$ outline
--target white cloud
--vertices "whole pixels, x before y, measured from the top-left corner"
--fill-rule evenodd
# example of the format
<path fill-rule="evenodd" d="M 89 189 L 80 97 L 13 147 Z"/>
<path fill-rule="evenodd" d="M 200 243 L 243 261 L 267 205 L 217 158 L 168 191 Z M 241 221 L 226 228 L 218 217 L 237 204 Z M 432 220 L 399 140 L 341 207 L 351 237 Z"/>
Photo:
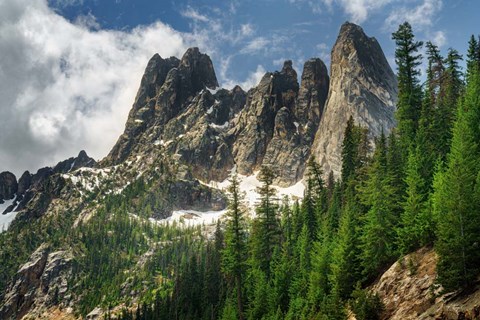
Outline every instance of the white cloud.
<path fill-rule="evenodd" d="M 264 37 L 257 37 L 250 41 L 245 47 L 240 50 L 240 53 L 245 54 L 252 54 L 263 50 L 269 45 L 270 41 Z"/>
<path fill-rule="evenodd" d="M 404 6 L 399 8 L 395 8 L 390 14 L 385 21 L 385 25 L 387 29 L 391 31 L 396 29 L 398 25 L 406 21 L 410 23 L 414 29 L 422 31 L 432 26 L 436 15 L 441 10 L 443 5 L 442 0 L 424 0 L 416 6 Z"/>
<path fill-rule="evenodd" d="M 84 2 L 84 0 L 53 0 L 51 1 L 54 5 L 59 6 L 66 7 L 76 5 L 82 5 Z"/>
<path fill-rule="evenodd" d="M 194 20 L 194 21 L 209 22 L 210 19 L 207 16 L 203 15 L 200 13 L 195 9 L 190 6 L 189 5 L 186 9 L 181 12 L 181 15 L 187 18 Z"/>
<path fill-rule="evenodd" d="M 432 42 L 440 48 L 447 44 L 447 38 L 444 32 L 442 31 L 435 31 L 432 38 Z"/>
<path fill-rule="evenodd" d="M 248 23 L 246 24 L 242 24 L 240 28 L 240 35 L 244 37 L 246 37 L 250 36 L 254 34 L 254 29 L 252 25 Z"/>
<path fill-rule="evenodd" d="M 75 24 L 76 24 L 82 27 L 93 30 L 99 30 L 101 27 L 95 16 L 94 16 L 90 13 L 89 13 L 85 15 L 79 15 L 75 20 Z"/>
<path fill-rule="evenodd" d="M 322 0 L 325 6 L 332 12 L 333 4 L 338 4 L 354 23 L 362 23 L 367 20 L 371 13 L 380 9 L 386 5 L 396 0 Z"/>
<path fill-rule="evenodd" d="M 0 50 L 2 57 L 0 64 L 0 170 L 10 170 L 18 174 L 25 169 L 34 170 L 41 166 L 54 164 L 58 161 L 77 154 L 83 148 L 96 159 L 105 156 L 123 130 L 127 114 L 133 101 L 148 59 L 157 51 L 162 57 L 181 56 L 188 46 L 197 45 L 204 48 L 203 38 L 190 34 L 180 33 L 159 22 L 143 27 L 139 27 L 127 32 L 119 31 L 90 31 L 93 19 L 71 23 L 49 8 L 46 0 L 2 0 L 0 4 Z"/>

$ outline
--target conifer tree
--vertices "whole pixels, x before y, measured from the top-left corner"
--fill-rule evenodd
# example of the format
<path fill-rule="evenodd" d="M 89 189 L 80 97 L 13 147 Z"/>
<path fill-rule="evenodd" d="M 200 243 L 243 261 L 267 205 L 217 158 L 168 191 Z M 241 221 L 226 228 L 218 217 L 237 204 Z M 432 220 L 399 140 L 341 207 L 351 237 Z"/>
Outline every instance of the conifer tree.
<path fill-rule="evenodd" d="M 368 169 L 367 180 L 360 188 L 363 203 L 369 208 L 365 217 L 360 238 L 362 266 L 364 275 L 368 278 L 372 276 L 382 267 L 387 263 L 391 261 L 395 254 L 395 249 L 394 242 L 395 238 L 394 229 L 396 222 L 396 218 L 393 214 L 394 209 L 393 196 L 393 191 L 387 174 L 386 145 L 386 139 L 382 132 L 381 136 L 377 141 L 372 163 Z"/>
<path fill-rule="evenodd" d="M 355 283 L 360 280 L 360 251 L 358 247 L 359 239 L 359 214 L 360 210 L 355 197 L 355 189 L 349 188 L 345 197 L 346 200 L 342 212 L 338 233 L 334 242 L 332 252 L 331 273 L 329 276 L 329 281 L 331 284 L 333 294 L 345 302 L 349 297 L 354 288 Z"/>
<path fill-rule="evenodd" d="M 468 286 L 478 275 L 480 271 L 480 251 L 478 247 L 480 240 L 480 164 L 478 160 L 480 156 L 479 142 L 480 134 L 479 126 L 480 120 L 480 78 L 478 70 L 475 66 L 467 81 L 467 86 L 465 96 L 459 106 L 453 132 L 451 150 L 449 154 L 445 171 L 437 172 L 434 183 L 433 208 L 437 225 L 436 233 L 437 239 L 435 247 L 439 257 L 437 268 L 439 280 L 446 290 L 454 290 L 460 287 Z"/>
<path fill-rule="evenodd" d="M 436 124 L 435 128 L 437 136 L 435 140 L 436 141 L 438 156 L 444 162 L 450 149 L 452 130 L 459 98 L 463 90 L 463 85 L 462 76 L 460 69 L 459 62 L 462 58 L 455 49 L 449 49 L 445 62 L 446 66 L 442 83 L 441 92 L 442 96 L 436 114 L 435 120 Z M 434 168 L 434 162 L 430 167 Z"/>
<path fill-rule="evenodd" d="M 239 188 L 239 181 L 237 175 L 233 174 L 230 179 L 230 186 L 228 187 L 229 199 L 228 210 L 226 214 L 227 219 L 225 237 L 225 248 L 222 253 L 223 261 L 223 271 L 234 283 L 231 287 L 235 292 L 237 304 L 237 311 L 238 319 L 243 319 L 244 310 L 243 305 L 243 282 L 245 269 L 246 249 L 245 214 L 242 201 L 244 201 Z"/>
<path fill-rule="evenodd" d="M 431 219 L 428 215 L 429 212 L 426 205 L 427 196 L 424 191 L 426 183 L 420 172 L 420 167 L 417 158 L 417 151 L 410 151 L 407 167 L 405 180 L 407 185 L 406 198 L 403 204 L 403 210 L 401 217 L 400 225 L 398 231 L 398 243 L 400 252 L 406 254 L 419 247 L 426 244 L 432 240 L 432 230 Z"/>
<path fill-rule="evenodd" d="M 400 145 L 403 151 L 403 161 L 406 161 L 408 149 L 414 142 L 420 116 L 422 93 L 419 78 L 420 72 L 418 68 L 421 63 L 422 56 L 417 51 L 422 47 L 423 42 L 415 40 L 411 25 L 407 21 L 399 26 L 398 30 L 391 35 L 396 44 L 395 58 L 398 70 L 397 74 L 398 84 L 398 94 L 397 111 L 398 127 L 400 138 Z"/>
<path fill-rule="evenodd" d="M 352 116 L 348 119 L 344 134 L 344 138 L 342 144 L 342 167 L 341 180 L 344 185 L 353 177 L 357 164 L 358 154 L 358 138 L 355 133 L 355 124 Z"/>
<path fill-rule="evenodd" d="M 477 40 L 474 35 L 471 35 L 468 45 L 469 45 L 467 53 L 467 63 L 466 78 L 468 82 L 470 78 L 473 74 L 475 69 L 479 67 L 480 67 L 480 44 Z"/>
<path fill-rule="evenodd" d="M 306 174 L 307 178 L 307 184 L 303 201 L 302 202 L 302 213 L 304 220 L 304 224 L 306 225 L 308 233 L 308 237 L 310 241 L 316 241 L 320 218 L 324 215 L 328 207 L 327 194 L 322 177 L 322 171 L 319 165 L 315 162 L 315 158 L 311 157 L 308 162 Z"/>
<path fill-rule="evenodd" d="M 253 261 L 254 265 L 258 265 L 260 268 L 266 275 L 268 280 L 270 275 L 270 263 L 273 251 L 280 243 L 280 232 L 279 221 L 277 216 L 278 210 L 278 200 L 276 197 L 276 191 L 272 184 L 275 176 L 273 170 L 267 166 L 263 166 L 259 174 L 259 181 L 261 182 L 261 186 L 257 190 L 260 197 L 256 210 L 257 218 L 255 219 L 254 234 L 252 241 Z"/>

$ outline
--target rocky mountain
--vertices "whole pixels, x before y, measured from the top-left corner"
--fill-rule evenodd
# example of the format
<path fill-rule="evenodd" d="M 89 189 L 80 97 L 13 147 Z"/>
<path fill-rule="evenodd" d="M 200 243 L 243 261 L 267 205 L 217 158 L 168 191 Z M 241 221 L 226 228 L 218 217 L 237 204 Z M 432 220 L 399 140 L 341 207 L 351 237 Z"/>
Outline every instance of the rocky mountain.
<path fill-rule="evenodd" d="M 77 157 L 72 157 L 60 162 L 52 168 L 48 167 L 41 168 L 35 174 L 31 174 L 29 171 L 25 171 L 17 182 L 15 175 L 9 172 L 4 172 L 0 173 L 0 204 L 5 202 L 5 200 L 13 200 L 11 204 L 3 210 L 0 214 L 7 214 L 13 211 L 21 211 L 26 208 L 27 204 L 36 197 L 40 197 L 44 202 L 45 198 L 45 183 L 52 177 L 79 169 L 92 167 L 97 163 L 94 159 L 89 157 L 83 149 Z M 39 215 L 43 214 L 43 209 L 42 212 L 37 212 L 34 214 Z M 34 211 L 38 211 L 36 207 Z"/>
<path fill-rule="evenodd" d="M 345 23 L 341 27 L 339 35 L 332 50 L 331 59 L 330 75 L 331 79 L 327 101 L 322 119 L 315 137 L 313 153 L 322 167 L 325 173 L 333 172 L 335 176 L 339 175 L 341 168 L 341 147 L 346 123 L 349 117 L 353 117 L 355 123 L 369 129 L 370 140 L 373 146 L 373 137 L 378 136 L 383 130 L 387 135 L 395 125 L 394 115 L 397 96 L 397 80 L 386 59 L 380 46 L 375 38 L 367 36 L 360 26 L 350 23 Z"/>
<path fill-rule="evenodd" d="M 190 215 L 200 212 L 223 212 L 226 206 L 224 183 L 233 169 L 241 174 L 244 184 L 250 184 L 250 191 L 257 187 L 256 173 L 266 164 L 276 171 L 275 185 L 291 194 L 291 186 L 301 186 L 307 161 L 313 155 L 319 160 L 325 172 L 339 173 L 341 160 L 340 151 L 345 125 L 351 115 L 358 124 L 369 128 L 372 138 L 382 131 L 388 132 L 395 124 L 396 79 L 377 41 L 366 36 L 359 26 L 347 23 L 342 26 L 332 53 L 330 77 L 324 63 L 318 57 L 306 61 L 300 78 L 288 59 L 280 71 L 266 72 L 259 84 L 246 92 L 238 86 L 230 90 L 220 89 L 210 57 L 195 48 L 188 49 L 181 59 L 161 57 L 156 53 L 148 63 L 122 135 L 105 158 L 97 163 L 83 151 L 76 157 L 61 162 L 52 168 L 43 168 L 33 175 L 27 171 L 18 180 L 9 172 L 0 173 L 0 207 L 12 222 L 6 234 L 13 239 L 17 236 L 30 239 L 29 250 L 22 251 L 15 259 L 9 256 L 8 273 L 1 275 L 0 318 L 20 318 L 29 314 L 34 317 L 53 307 L 74 308 L 81 295 L 75 297 L 72 290 L 83 283 L 85 274 L 72 272 L 75 259 L 81 260 L 88 248 L 84 243 L 76 247 L 71 243 L 53 246 L 43 242 L 42 236 L 52 236 L 59 227 L 74 231 L 85 226 L 97 216 L 115 208 L 128 219 L 155 224 L 177 212 L 191 210 Z M 155 246 L 138 254 L 142 258 L 130 269 L 124 269 L 124 275 L 143 266 L 140 261 L 148 261 L 149 257 L 172 244 L 170 240 L 157 242 Z M 71 231 L 79 242 L 88 239 L 90 228 L 78 233 Z M 135 242 L 148 236 L 148 232 L 134 235 Z M 32 236 L 28 232 L 29 224 L 38 228 Z M 103 218 L 96 224 L 108 223 L 114 218 Z M 138 259 L 132 252 L 129 259 Z M 156 243 L 149 237 L 145 242 Z M 122 220 L 122 228 L 129 225 Z M 134 286 L 125 282 L 124 287 Z M 142 285 L 135 283 L 139 291 Z"/>
<path fill-rule="evenodd" d="M 18 189 L 18 184 L 15 175 L 10 172 L 3 172 L 1 173 L 0 174 L 0 203 L 3 203 L 4 200 L 9 200 L 13 198 Z"/>
<path fill-rule="evenodd" d="M 197 47 L 187 51 L 180 61 L 173 58 L 163 59 L 156 54 L 148 64 L 135 101 L 127 121 L 125 132 L 101 165 L 116 165 L 133 155 L 150 154 L 152 149 L 164 147 L 168 153 L 177 157 L 179 162 L 188 164 L 194 177 L 204 182 L 225 180 L 234 165 L 240 174 L 251 175 L 264 164 L 275 165 L 279 172 L 278 183 L 284 186 L 294 184 L 302 178 L 305 166 L 322 113 L 328 91 L 329 79 L 324 63 L 319 58 L 306 61 L 300 86 L 291 61 L 286 61 L 281 72 L 266 73 L 259 84 L 247 93 L 237 86 L 231 90 L 219 89 L 212 63 L 207 55 L 200 53 Z"/>

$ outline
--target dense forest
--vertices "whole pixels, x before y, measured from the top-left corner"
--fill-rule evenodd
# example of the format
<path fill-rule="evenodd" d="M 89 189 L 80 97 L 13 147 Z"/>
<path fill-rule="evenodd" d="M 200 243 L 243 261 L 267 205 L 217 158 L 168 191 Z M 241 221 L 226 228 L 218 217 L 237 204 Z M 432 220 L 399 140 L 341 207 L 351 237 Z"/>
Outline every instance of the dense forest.
<path fill-rule="evenodd" d="M 99 305 L 108 310 L 106 318 L 139 319 L 345 319 L 349 311 L 355 313 L 357 319 L 376 319 L 382 308 L 380 300 L 365 289 L 397 259 L 423 246 L 432 246 L 438 254 L 438 284 L 447 292 L 469 288 L 480 275 L 480 89 L 480 43 L 474 36 L 470 38 L 465 71 L 460 68 L 462 57 L 455 49 L 449 49 L 444 57 L 434 44 L 417 41 L 409 24 L 404 22 L 392 36 L 395 41 L 398 85 L 397 130 L 379 136 L 374 147 L 368 143 L 369 132 L 350 119 L 346 126 L 342 150 L 342 173 L 338 181 L 331 175 L 325 180 L 321 167 L 313 158 L 308 161 L 304 200 L 279 199 L 273 187 L 275 167 L 263 167 L 259 175 L 262 186 L 258 189 L 259 197 L 253 218 L 240 190 L 238 177 L 233 173 L 230 179 L 228 212 L 211 235 L 201 227 L 181 228 L 175 225 L 155 224 L 148 220 L 155 208 L 161 207 L 170 178 L 169 165 L 161 163 L 161 171 L 146 179 L 141 178 L 124 189 L 121 194 L 111 194 L 99 200 L 93 191 L 85 202 L 97 211 L 91 219 L 73 228 L 78 211 L 33 221 L 27 231 L 14 224 L 12 231 L 0 235 L 0 292 L 4 290 L 16 270 L 40 244 L 47 242 L 54 248 L 73 248 L 75 255 L 72 291 L 78 299 L 77 314 L 84 316 Z M 427 63 L 426 82 L 421 81 L 420 66 L 424 58 Z M 426 47 L 426 58 L 418 52 Z"/>

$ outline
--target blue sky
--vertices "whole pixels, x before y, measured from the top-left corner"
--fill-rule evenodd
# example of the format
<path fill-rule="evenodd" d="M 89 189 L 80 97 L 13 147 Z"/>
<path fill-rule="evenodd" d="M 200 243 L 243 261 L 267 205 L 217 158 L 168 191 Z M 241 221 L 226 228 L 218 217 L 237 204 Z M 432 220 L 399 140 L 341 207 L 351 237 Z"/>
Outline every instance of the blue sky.
<path fill-rule="evenodd" d="M 201 48 L 212 56 L 221 83 L 229 84 L 230 80 L 242 82 L 260 66 L 264 69 L 270 71 L 280 68 L 283 60 L 291 58 L 300 74 L 303 61 L 311 57 L 320 57 L 328 63 L 330 50 L 336 38 L 340 25 L 347 20 L 360 24 L 369 36 L 376 36 L 393 66 L 394 45 L 389 37 L 401 21 L 410 20 L 419 39 L 435 41 L 444 51 L 451 46 L 463 53 L 466 49 L 466 43 L 470 34 L 478 31 L 480 26 L 477 15 L 480 10 L 480 2 L 475 0 L 353 0 L 271 0 L 217 1 L 208 0 L 188 1 L 108 0 L 51 0 L 50 5 L 60 14 L 74 22 L 80 16 L 88 16 L 96 21 L 98 28 L 126 30 L 160 21 L 179 31 L 207 36 L 208 40 L 198 44 Z"/>
<path fill-rule="evenodd" d="M 231 89 L 236 83 L 247 89 L 255 85 L 266 71 L 279 70 L 286 59 L 291 59 L 295 68 L 300 76 L 304 61 L 312 57 L 321 57 L 329 65 L 329 55 L 342 23 L 348 20 L 361 25 L 367 34 L 378 39 L 390 64 L 394 67 L 394 45 L 390 38 L 393 31 L 406 19 L 411 23 L 419 40 L 431 40 L 439 45 L 443 53 L 452 46 L 464 54 L 470 34 L 480 32 L 477 15 L 480 10 L 480 0 L 220 0 L 163 0 L 157 1 L 135 0 L 0 0 L 0 171 L 10 170 L 19 176 L 26 169 L 33 171 L 75 155 L 82 149 L 95 158 L 100 159 L 106 155 L 122 132 L 148 59 L 156 53 L 164 57 L 182 55 L 188 47 L 197 46 L 212 57 L 220 85 Z"/>

